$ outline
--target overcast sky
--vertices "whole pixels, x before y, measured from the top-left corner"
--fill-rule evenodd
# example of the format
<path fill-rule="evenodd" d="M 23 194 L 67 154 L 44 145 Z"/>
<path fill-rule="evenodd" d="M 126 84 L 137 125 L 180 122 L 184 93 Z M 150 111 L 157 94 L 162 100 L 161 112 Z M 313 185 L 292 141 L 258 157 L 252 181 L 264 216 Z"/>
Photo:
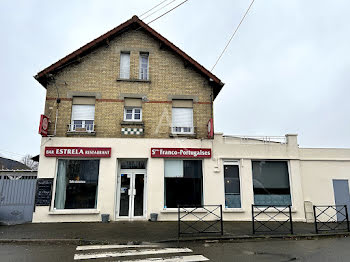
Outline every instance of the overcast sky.
<path fill-rule="evenodd" d="M 303 147 L 350 147 L 350 51 L 350 2 L 343 0 L 322 1 L 316 0 L 256 0 L 249 14 L 214 71 L 225 85 L 215 102 L 215 131 L 231 135 L 250 135 L 279 136 L 288 133 L 299 133 L 299 144 Z M 135 14 L 140 15 L 162 0 L 99 0 L 35 1 L 1 0 L 0 5 L 0 75 L 1 79 L 0 142 L 0 155 L 17 159 L 28 153 L 34 155 L 39 153 L 40 139 L 38 132 L 39 116 L 44 112 L 45 90 L 32 76 L 66 55 L 130 18 Z M 190 0 L 180 7 L 151 24 L 153 28 L 204 66 L 210 70 L 252 0 Z M 149 22 L 167 9 L 163 10 L 144 21 Z M 183 1 L 176 0 L 170 7 Z"/>

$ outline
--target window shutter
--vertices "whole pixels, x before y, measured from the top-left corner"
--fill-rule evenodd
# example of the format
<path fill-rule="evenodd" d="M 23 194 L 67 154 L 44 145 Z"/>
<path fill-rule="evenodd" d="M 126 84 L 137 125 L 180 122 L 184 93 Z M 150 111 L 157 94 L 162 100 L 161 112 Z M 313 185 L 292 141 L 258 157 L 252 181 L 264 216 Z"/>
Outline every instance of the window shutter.
<path fill-rule="evenodd" d="M 175 108 L 193 108 L 193 100 L 183 100 L 177 99 L 172 101 L 172 107 Z"/>
<path fill-rule="evenodd" d="M 120 78 L 127 79 L 131 78 L 130 77 L 130 53 L 121 53 L 120 58 Z"/>
<path fill-rule="evenodd" d="M 141 98 L 125 98 L 124 101 L 124 106 L 127 107 L 135 107 L 140 108 L 142 107 L 142 103 Z"/>
<path fill-rule="evenodd" d="M 172 126 L 175 127 L 193 127 L 193 109 L 191 108 L 173 108 L 172 111 Z"/>
<path fill-rule="evenodd" d="M 94 120 L 95 106 L 96 105 L 73 105 L 72 108 L 72 121 L 77 120 Z"/>

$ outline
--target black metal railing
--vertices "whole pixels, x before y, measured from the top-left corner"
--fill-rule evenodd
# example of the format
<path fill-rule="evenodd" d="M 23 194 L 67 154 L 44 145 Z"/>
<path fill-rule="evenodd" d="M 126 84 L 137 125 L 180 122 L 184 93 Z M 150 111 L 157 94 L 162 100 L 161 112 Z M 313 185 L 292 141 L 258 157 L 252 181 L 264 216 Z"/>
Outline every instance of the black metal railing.
<path fill-rule="evenodd" d="M 253 234 L 260 233 L 283 233 L 288 232 L 293 235 L 293 223 L 292 218 L 291 205 L 285 206 L 278 206 L 268 205 L 270 206 L 262 205 L 252 205 L 252 224 Z"/>
<path fill-rule="evenodd" d="M 211 234 L 219 234 L 223 235 L 222 205 L 203 205 L 201 206 L 178 206 L 178 238 L 182 235 L 186 235 Z"/>
<path fill-rule="evenodd" d="M 317 234 L 321 232 L 347 231 L 350 232 L 349 223 L 349 218 L 348 214 L 347 205 L 329 205 L 327 206 L 313 206 L 314 215 L 315 223 L 315 230 Z"/>

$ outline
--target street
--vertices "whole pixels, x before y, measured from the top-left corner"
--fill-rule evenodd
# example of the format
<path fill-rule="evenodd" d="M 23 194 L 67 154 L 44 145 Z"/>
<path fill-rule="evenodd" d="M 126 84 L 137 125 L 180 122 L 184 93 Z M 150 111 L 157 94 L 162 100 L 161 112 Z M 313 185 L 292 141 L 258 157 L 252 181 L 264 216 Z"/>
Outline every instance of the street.
<path fill-rule="evenodd" d="M 350 240 L 347 238 L 330 238 L 332 239 L 312 240 L 279 240 L 235 243 L 231 242 L 221 243 L 214 242 L 210 243 L 183 242 L 178 245 L 175 243 L 168 244 L 116 245 L 92 246 L 61 245 L 24 244 L 6 244 L 0 245 L 0 257 L 2 262 L 9 261 L 73 261 L 144 261 L 163 261 L 167 262 L 182 261 L 214 261 L 218 262 L 231 261 L 342 261 L 349 261 L 350 251 Z"/>

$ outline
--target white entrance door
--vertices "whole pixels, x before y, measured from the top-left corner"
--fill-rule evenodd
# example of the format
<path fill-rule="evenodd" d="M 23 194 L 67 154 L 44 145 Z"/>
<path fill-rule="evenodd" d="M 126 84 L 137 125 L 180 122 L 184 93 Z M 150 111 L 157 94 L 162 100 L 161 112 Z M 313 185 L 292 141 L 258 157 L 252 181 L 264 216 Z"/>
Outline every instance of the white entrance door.
<path fill-rule="evenodd" d="M 118 189 L 119 195 L 118 202 L 118 218 L 144 218 L 145 216 L 145 171 L 125 170 L 121 170 L 120 174 L 118 178 Z"/>

